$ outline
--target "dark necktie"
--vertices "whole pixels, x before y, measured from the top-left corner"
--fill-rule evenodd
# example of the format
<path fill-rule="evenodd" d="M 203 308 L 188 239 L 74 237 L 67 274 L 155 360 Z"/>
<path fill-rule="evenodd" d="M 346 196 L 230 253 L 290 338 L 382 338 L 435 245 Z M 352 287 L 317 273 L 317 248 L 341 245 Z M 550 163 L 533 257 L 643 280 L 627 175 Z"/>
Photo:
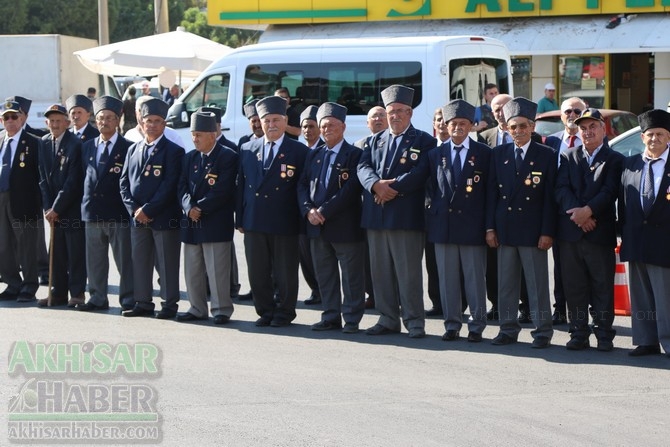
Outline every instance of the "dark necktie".
<path fill-rule="evenodd" d="M 200 166 L 200 170 L 203 171 L 207 165 L 208 156 L 204 154 L 201 154 Z"/>
<path fill-rule="evenodd" d="M 54 157 L 55 158 L 57 158 L 58 152 L 58 143 L 56 139 L 52 140 L 52 149 Z"/>
<path fill-rule="evenodd" d="M 647 169 L 646 174 L 644 178 L 644 183 L 642 191 L 643 209 L 645 215 L 648 215 L 651 209 L 655 199 L 654 176 L 652 167 L 654 163 L 661 159 L 652 159 L 644 158 L 647 163 Z"/>
<path fill-rule="evenodd" d="M 11 145 L 12 139 L 8 139 L 6 142 L 2 159 L 2 170 L 0 173 L 0 192 L 4 192 L 9 191 L 10 187 L 10 181 L 11 159 Z"/>
<path fill-rule="evenodd" d="M 572 148 L 576 146 L 575 145 L 576 135 L 571 135 L 569 138 L 568 148 Z"/>
<path fill-rule="evenodd" d="M 151 154 L 153 148 L 153 144 L 145 144 L 145 146 L 143 152 L 143 164 L 146 164 Z"/>
<path fill-rule="evenodd" d="M 263 168 L 265 173 L 270 169 L 274 156 L 274 150 L 275 142 L 271 142 L 270 145 L 267 156 L 264 161 Z"/>
<path fill-rule="evenodd" d="M 516 151 L 516 155 L 515 160 L 517 176 L 519 173 L 523 163 L 523 159 L 522 157 L 523 153 L 523 149 L 517 146 Z"/>
<path fill-rule="evenodd" d="M 456 153 L 453 160 L 452 165 L 452 173 L 454 181 L 453 184 L 456 185 L 458 184 L 461 174 L 462 170 L 462 166 L 460 154 L 461 149 L 463 149 L 463 146 L 454 146 L 453 148 Z"/>
<path fill-rule="evenodd" d="M 327 185 L 327 174 L 332 154 L 332 150 L 326 149 L 316 190 L 314 198 L 315 205 L 321 205 L 325 201 L 327 197 L 326 193 Z"/>
<path fill-rule="evenodd" d="M 395 157 L 396 150 L 399 145 L 399 141 L 402 137 L 402 135 L 394 136 L 391 135 L 392 141 L 388 149 L 385 160 L 384 165 L 384 173 L 387 174 L 392 162 Z"/>
<path fill-rule="evenodd" d="M 100 176 L 104 173 L 109 157 L 109 150 L 111 142 L 112 141 L 107 141 L 103 150 L 97 165 L 97 170 L 98 176 Z"/>

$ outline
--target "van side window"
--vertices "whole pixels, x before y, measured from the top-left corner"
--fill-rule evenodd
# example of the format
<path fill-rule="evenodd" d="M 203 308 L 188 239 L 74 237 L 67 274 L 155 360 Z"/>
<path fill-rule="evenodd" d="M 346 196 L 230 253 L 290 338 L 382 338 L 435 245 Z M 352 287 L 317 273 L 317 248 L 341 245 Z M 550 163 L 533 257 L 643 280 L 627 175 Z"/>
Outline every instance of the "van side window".
<path fill-rule="evenodd" d="M 189 114 L 195 112 L 199 107 L 206 106 L 214 106 L 222 109 L 222 113 L 225 114 L 227 106 L 227 101 L 230 84 L 230 75 L 226 73 L 212 75 L 203 82 L 199 83 L 196 89 L 194 89 L 184 101 L 186 110 Z"/>
<path fill-rule="evenodd" d="M 405 62 L 362 62 L 292 63 L 253 65 L 248 66 L 245 71 L 244 94 L 240 106 L 253 99 L 259 99 L 272 94 L 278 87 L 287 87 L 291 96 L 291 104 L 299 111 L 311 105 L 318 106 L 325 102 L 337 102 L 348 108 L 348 115 L 366 115 L 371 108 L 381 104 L 380 91 L 393 84 L 400 84 L 415 88 L 414 107 L 420 104 L 422 99 L 422 68 L 420 62 L 409 61 Z"/>

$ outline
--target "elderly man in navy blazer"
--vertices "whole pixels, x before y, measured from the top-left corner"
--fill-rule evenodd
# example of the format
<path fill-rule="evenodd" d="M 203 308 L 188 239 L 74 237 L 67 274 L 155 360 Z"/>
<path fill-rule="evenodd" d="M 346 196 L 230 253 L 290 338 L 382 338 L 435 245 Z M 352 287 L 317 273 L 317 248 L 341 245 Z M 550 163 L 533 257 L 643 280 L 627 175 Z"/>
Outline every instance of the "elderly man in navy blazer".
<path fill-rule="evenodd" d="M 85 302 L 86 277 L 85 250 L 85 236 L 84 225 L 81 220 L 81 204 L 83 192 L 83 174 L 81 162 L 82 153 L 81 140 L 68 131 L 69 120 L 65 108 L 59 104 L 54 104 L 44 112 L 50 133 L 42 138 L 43 144 L 40 150 L 39 164 L 40 170 L 40 185 L 45 219 L 54 227 L 52 248 L 53 268 L 51 280 L 52 286 L 52 300 L 42 299 L 37 302 L 39 306 L 56 305 L 66 305 L 72 307 Z M 72 297 L 68 302 L 68 291 Z"/>
<path fill-rule="evenodd" d="M 127 153 L 131 143 L 118 133 L 120 118 L 122 114 L 123 102 L 111 96 L 102 96 L 93 101 L 96 123 L 100 132 L 99 136 L 84 142 L 83 146 L 84 192 L 81 206 L 82 218 L 85 222 L 86 244 L 86 260 L 88 279 L 89 301 L 77 308 L 82 311 L 103 311 L 109 309 L 108 290 L 109 262 L 109 251 L 111 247 L 115 264 L 120 274 L 119 291 L 119 303 L 123 311 L 134 308 L 133 273 L 131 251 L 130 220 L 120 194 L 120 179 L 126 160 Z"/>
<path fill-rule="evenodd" d="M 561 163 L 557 177 L 555 194 L 558 207 L 557 239 L 560 252 L 560 268 L 563 274 L 563 288 L 566 296 L 571 339 L 566 346 L 568 350 L 580 350 L 589 347 L 589 337 L 592 330 L 596 337 L 598 351 L 612 351 L 615 331 L 612 327 L 614 319 L 614 288 L 616 233 L 616 201 L 620 185 L 621 173 L 624 156 L 612 150 L 605 140 L 605 122 L 600 112 L 596 109 L 587 108 L 574 122 L 579 128 L 582 145 L 561 152 Z M 593 330 L 589 326 L 589 303 L 593 310 Z"/>
<path fill-rule="evenodd" d="M 487 254 L 485 221 L 486 211 L 487 182 L 490 168 L 491 148 L 468 137 L 474 122 L 475 107 L 463 100 L 457 99 L 442 107 L 441 115 L 447 126 L 450 137 L 441 145 L 433 149 L 420 161 L 417 171 L 411 173 L 407 177 L 415 176 L 429 182 L 427 187 L 430 204 L 426 214 L 427 240 L 435 244 L 435 252 L 445 330 L 443 341 L 454 341 L 459 339 L 462 325 L 462 296 L 464 292 L 470 311 L 468 342 L 481 342 L 486 323 L 486 258 Z M 464 291 L 462 287 L 461 276 L 464 277 Z"/>
<path fill-rule="evenodd" d="M 661 345 L 666 355 L 670 355 L 670 246 L 670 165 L 668 161 L 670 140 L 670 113 L 656 109 L 641 114 L 638 118 L 645 147 L 644 153 L 629 157 L 625 162 L 622 177 L 622 187 L 619 199 L 619 217 L 622 227 L 621 260 L 629 262 L 633 338 L 632 343 L 637 346 L 628 355 L 639 356 L 659 354 Z"/>
<path fill-rule="evenodd" d="M 207 293 L 207 281 L 211 292 L 211 312 L 215 324 L 227 324 L 233 312 L 233 304 L 230 293 L 231 257 L 232 242 L 234 231 L 234 219 L 235 183 L 238 167 L 238 155 L 232 148 L 221 145 L 217 140 L 217 122 L 215 114 L 201 111 L 191 115 L 191 132 L 195 150 L 188 153 L 184 157 L 179 185 L 179 195 L 183 213 L 181 227 L 181 240 L 183 244 L 185 273 L 187 292 L 191 307 L 188 312 L 178 315 L 177 320 L 182 322 L 204 320 L 208 318 Z"/>
<path fill-rule="evenodd" d="M 76 94 L 67 98 L 65 103 L 68 114 L 69 114 L 72 126 L 70 130 L 75 135 L 84 142 L 99 136 L 99 131 L 89 123 L 91 114 L 93 107 L 91 99 L 84 95 Z"/>
<path fill-rule="evenodd" d="M 365 332 L 371 336 L 400 332 L 400 309 L 402 309 L 402 320 L 412 339 L 425 337 L 425 315 L 423 303 L 422 259 L 424 243 L 424 217 L 425 189 L 423 185 L 403 189 L 400 178 L 414 169 L 426 152 L 436 146 L 436 139 L 427 133 L 417 129 L 411 124 L 414 89 L 399 85 L 393 85 L 382 91 L 382 97 L 386 110 L 389 123 L 388 129 L 373 136 L 365 148 L 358 167 L 358 176 L 364 189 L 362 225 L 367 231 L 376 308 L 381 313 L 378 323 Z"/>
<path fill-rule="evenodd" d="M 554 197 L 554 186 L 557 166 L 555 152 L 550 148 L 531 140 L 537 105 L 525 98 L 518 97 L 505 104 L 504 111 L 510 133 L 514 141 L 498 147 L 493 151 L 487 198 L 486 240 L 489 247 L 498 247 L 498 268 L 500 332 L 491 342 L 495 345 L 505 345 L 516 342 L 521 328 L 518 321 L 517 306 L 521 283 L 521 273 L 523 268 L 528 289 L 531 318 L 535 328 L 531 333 L 533 337 L 532 348 L 545 348 L 549 346 L 553 333 L 549 286 L 547 252 L 552 246 L 556 224 L 556 207 Z"/>
<path fill-rule="evenodd" d="M 286 101 L 280 96 L 265 97 L 257 103 L 256 108 L 265 136 L 249 142 L 241 147 L 236 218 L 236 227 L 243 232 L 248 273 L 256 312 L 260 318 L 254 323 L 258 326 L 284 327 L 289 325 L 296 317 L 295 311 L 298 289 L 298 271 L 299 257 L 298 238 L 301 228 L 301 220 L 297 197 L 297 184 L 304 167 L 305 158 L 309 150 L 306 146 L 285 136 L 287 123 L 286 110 Z M 275 304 L 274 297 L 274 283 L 279 291 L 280 302 Z"/>
<path fill-rule="evenodd" d="M 321 296 L 323 310 L 320 321 L 312 325 L 312 330 L 319 331 L 342 329 L 343 333 L 357 333 L 365 308 L 365 289 L 364 268 L 365 256 L 364 233 L 360 226 L 361 210 L 361 185 L 355 173 L 362 151 L 345 141 L 344 137 L 347 108 L 339 104 L 328 102 L 319 106 L 316 117 L 325 144 L 309 153 L 298 189 L 298 196 L 302 214 L 307 218 L 307 232 Z M 342 285 L 344 300 L 340 290 Z M 342 274 L 340 283 L 340 266 Z"/>
<path fill-rule="evenodd" d="M 0 276 L 8 286 L 0 295 L 0 300 L 15 300 L 21 302 L 30 302 L 36 300 L 35 293 L 39 287 L 37 253 L 40 229 L 36 221 L 42 218 L 39 181 L 38 152 L 42 142 L 22 128 L 19 103 L 15 101 L 5 101 L 2 105 L 1 122 L 4 128 L 0 133 L 0 246 L 5 250 L 0 259 Z M 15 247 L 15 251 L 9 247 Z"/>
<path fill-rule="evenodd" d="M 142 123 L 145 139 L 130 146 L 120 180 L 122 198 L 132 221 L 131 234 L 133 265 L 135 306 L 131 309 L 124 311 L 122 315 L 127 317 L 146 316 L 154 316 L 153 289 L 153 269 L 156 264 L 161 281 L 162 310 L 155 315 L 160 319 L 170 319 L 176 316 L 180 297 L 179 288 L 179 271 L 181 247 L 179 230 L 181 213 L 177 192 L 184 149 L 166 138 L 163 133 L 168 106 L 164 101 L 154 98 L 145 102 L 141 109 Z"/>

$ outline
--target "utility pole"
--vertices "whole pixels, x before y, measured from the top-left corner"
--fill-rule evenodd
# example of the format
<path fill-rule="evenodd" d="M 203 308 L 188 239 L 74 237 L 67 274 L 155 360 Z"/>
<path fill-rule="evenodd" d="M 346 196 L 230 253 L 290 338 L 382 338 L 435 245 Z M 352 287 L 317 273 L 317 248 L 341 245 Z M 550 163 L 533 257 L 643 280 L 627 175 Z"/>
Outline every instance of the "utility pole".
<path fill-rule="evenodd" d="M 157 34 L 169 32 L 169 25 L 168 4 L 168 0 L 154 0 L 155 22 L 155 34 Z"/>
<path fill-rule="evenodd" d="M 98 17 L 99 39 L 99 46 L 110 44 L 109 35 L 108 0 L 98 0 Z M 100 82 L 103 86 L 104 93 L 107 95 L 111 94 L 109 82 L 111 82 L 111 77 L 109 81 L 106 76 L 98 76 Z"/>

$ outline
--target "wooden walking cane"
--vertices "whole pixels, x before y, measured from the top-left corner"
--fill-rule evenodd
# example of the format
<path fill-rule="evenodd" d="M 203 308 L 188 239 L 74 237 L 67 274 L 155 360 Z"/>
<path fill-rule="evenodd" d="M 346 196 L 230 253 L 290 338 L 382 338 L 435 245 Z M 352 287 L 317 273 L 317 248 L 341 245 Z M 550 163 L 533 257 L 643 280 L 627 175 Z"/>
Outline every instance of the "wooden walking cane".
<path fill-rule="evenodd" d="M 52 306 L 52 298 L 53 268 L 54 256 L 53 252 L 55 235 L 54 236 L 55 229 L 55 225 L 53 221 L 49 221 L 50 229 L 49 254 L 49 270 L 48 289 L 47 306 L 50 307 Z"/>

